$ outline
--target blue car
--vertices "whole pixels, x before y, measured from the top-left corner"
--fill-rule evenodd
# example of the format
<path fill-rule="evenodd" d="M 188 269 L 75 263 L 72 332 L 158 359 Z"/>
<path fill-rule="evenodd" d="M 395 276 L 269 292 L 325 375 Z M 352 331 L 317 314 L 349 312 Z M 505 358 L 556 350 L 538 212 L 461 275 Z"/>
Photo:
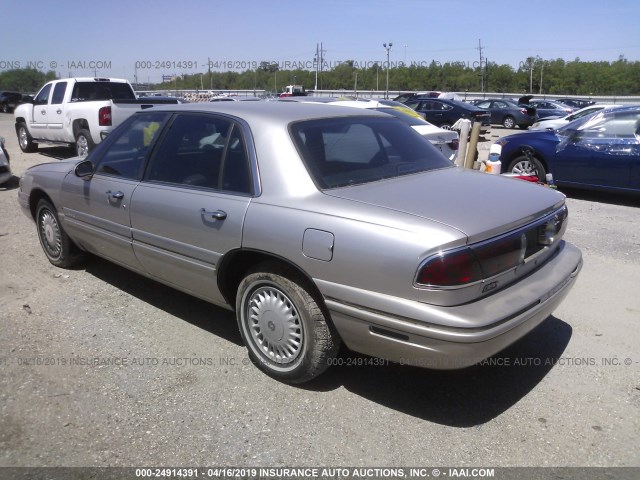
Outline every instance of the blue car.
<path fill-rule="evenodd" d="M 618 191 L 631 191 L 640 192 L 640 106 L 632 106 L 604 110 L 592 116 L 584 117 L 574 121 L 556 131 L 531 131 L 504 137 L 497 142 L 502 146 L 501 158 L 502 166 L 502 173 L 513 173 L 523 175 L 532 175 L 544 180 L 547 173 L 551 173 L 555 182 L 561 186 Z"/>

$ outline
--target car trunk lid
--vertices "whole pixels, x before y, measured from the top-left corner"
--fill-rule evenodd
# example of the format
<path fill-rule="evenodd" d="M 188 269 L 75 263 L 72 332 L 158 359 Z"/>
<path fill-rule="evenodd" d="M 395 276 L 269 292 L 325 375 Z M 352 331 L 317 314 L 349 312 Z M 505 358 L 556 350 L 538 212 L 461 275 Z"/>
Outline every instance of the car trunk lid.
<path fill-rule="evenodd" d="M 564 196 L 557 191 L 523 181 L 456 168 L 448 168 L 420 174 L 410 175 L 363 185 L 325 190 L 326 195 L 367 204 L 419 217 L 457 229 L 467 236 L 469 243 L 485 240 L 515 229 L 552 212 L 564 203 Z M 457 185 L 453 191 L 451 185 Z"/>

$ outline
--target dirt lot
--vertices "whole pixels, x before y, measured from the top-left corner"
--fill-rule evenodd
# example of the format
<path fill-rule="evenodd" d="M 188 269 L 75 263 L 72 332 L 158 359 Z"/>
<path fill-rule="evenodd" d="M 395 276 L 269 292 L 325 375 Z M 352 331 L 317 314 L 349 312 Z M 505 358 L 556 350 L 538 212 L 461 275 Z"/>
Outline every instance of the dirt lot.
<path fill-rule="evenodd" d="M 90 259 L 82 268 L 68 271 L 50 266 L 40 248 L 33 223 L 18 210 L 16 182 L 0 194 L 0 466 L 215 466 L 640 466 L 640 230 L 640 204 L 637 199 L 569 193 L 570 224 L 565 238 L 582 248 L 585 265 L 577 284 L 561 307 L 532 333 L 493 359 L 493 364 L 445 374 L 398 365 L 333 367 L 312 384 L 296 388 L 278 383 L 250 366 L 232 315 L 98 259 Z M 11 115 L 0 114 L 0 134 L 6 138 L 14 172 L 18 177 L 31 165 L 69 155 L 65 148 L 42 149 L 38 155 L 19 152 Z M 344 363 L 361 358 L 344 352 Z M 505 131 L 495 127 L 491 140 Z"/>

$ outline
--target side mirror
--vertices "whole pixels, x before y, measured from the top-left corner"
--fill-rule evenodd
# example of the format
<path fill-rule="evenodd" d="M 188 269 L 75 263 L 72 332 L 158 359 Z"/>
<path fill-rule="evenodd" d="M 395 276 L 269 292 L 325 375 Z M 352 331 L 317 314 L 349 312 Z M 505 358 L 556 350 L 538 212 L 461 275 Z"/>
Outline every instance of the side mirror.
<path fill-rule="evenodd" d="M 89 180 L 93 176 L 94 172 L 94 168 L 92 162 L 88 160 L 84 160 L 76 165 L 74 170 L 74 174 L 78 177 L 84 180 Z"/>
<path fill-rule="evenodd" d="M 34 102 L 34 97 L 30 95 L 24 95 L 20 100 L 19 102 L 22 103 L 28 103 L 33 104 Z"/>

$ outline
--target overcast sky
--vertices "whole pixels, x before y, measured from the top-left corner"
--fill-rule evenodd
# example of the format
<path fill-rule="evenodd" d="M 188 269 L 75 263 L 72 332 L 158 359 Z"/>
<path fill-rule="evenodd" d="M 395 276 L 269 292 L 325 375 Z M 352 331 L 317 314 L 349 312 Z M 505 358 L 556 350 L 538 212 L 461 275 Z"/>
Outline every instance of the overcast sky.
<path fill-rule="evenodd" d="M 262 61 L 275 61 L 283 68 L 299 65 L 312 70 L 317 46 L 322 41 L 324 61 L 331 67 L 340 61 L 354 60 L 363 66 L 386 61 L 385 43 L 392 43 L 390 61 L 427 66 L 430 62 L 464 62 L 472 66 L 480 60 L 479 41 L 484 59 L 516 67 L 529 56 L 553 59 L 596 61 L 615 61 L 622 55 L 629 61 L 640 61 L 640 0 L 484 0 L 346 0 L 292 1 L 233 0 L 227 1 L 181 0 L 129 1 L 23 0 L 19 2 L 3 2 L 0 30 L 0 71 L 32 65 L 45 71 L 53 69 L 64 77 L 94 75 L 123 77 L 133 81 L 161 81 L 162 75 L 207 72 L 209 59 L 213 71 L 251 69 Z"/>

